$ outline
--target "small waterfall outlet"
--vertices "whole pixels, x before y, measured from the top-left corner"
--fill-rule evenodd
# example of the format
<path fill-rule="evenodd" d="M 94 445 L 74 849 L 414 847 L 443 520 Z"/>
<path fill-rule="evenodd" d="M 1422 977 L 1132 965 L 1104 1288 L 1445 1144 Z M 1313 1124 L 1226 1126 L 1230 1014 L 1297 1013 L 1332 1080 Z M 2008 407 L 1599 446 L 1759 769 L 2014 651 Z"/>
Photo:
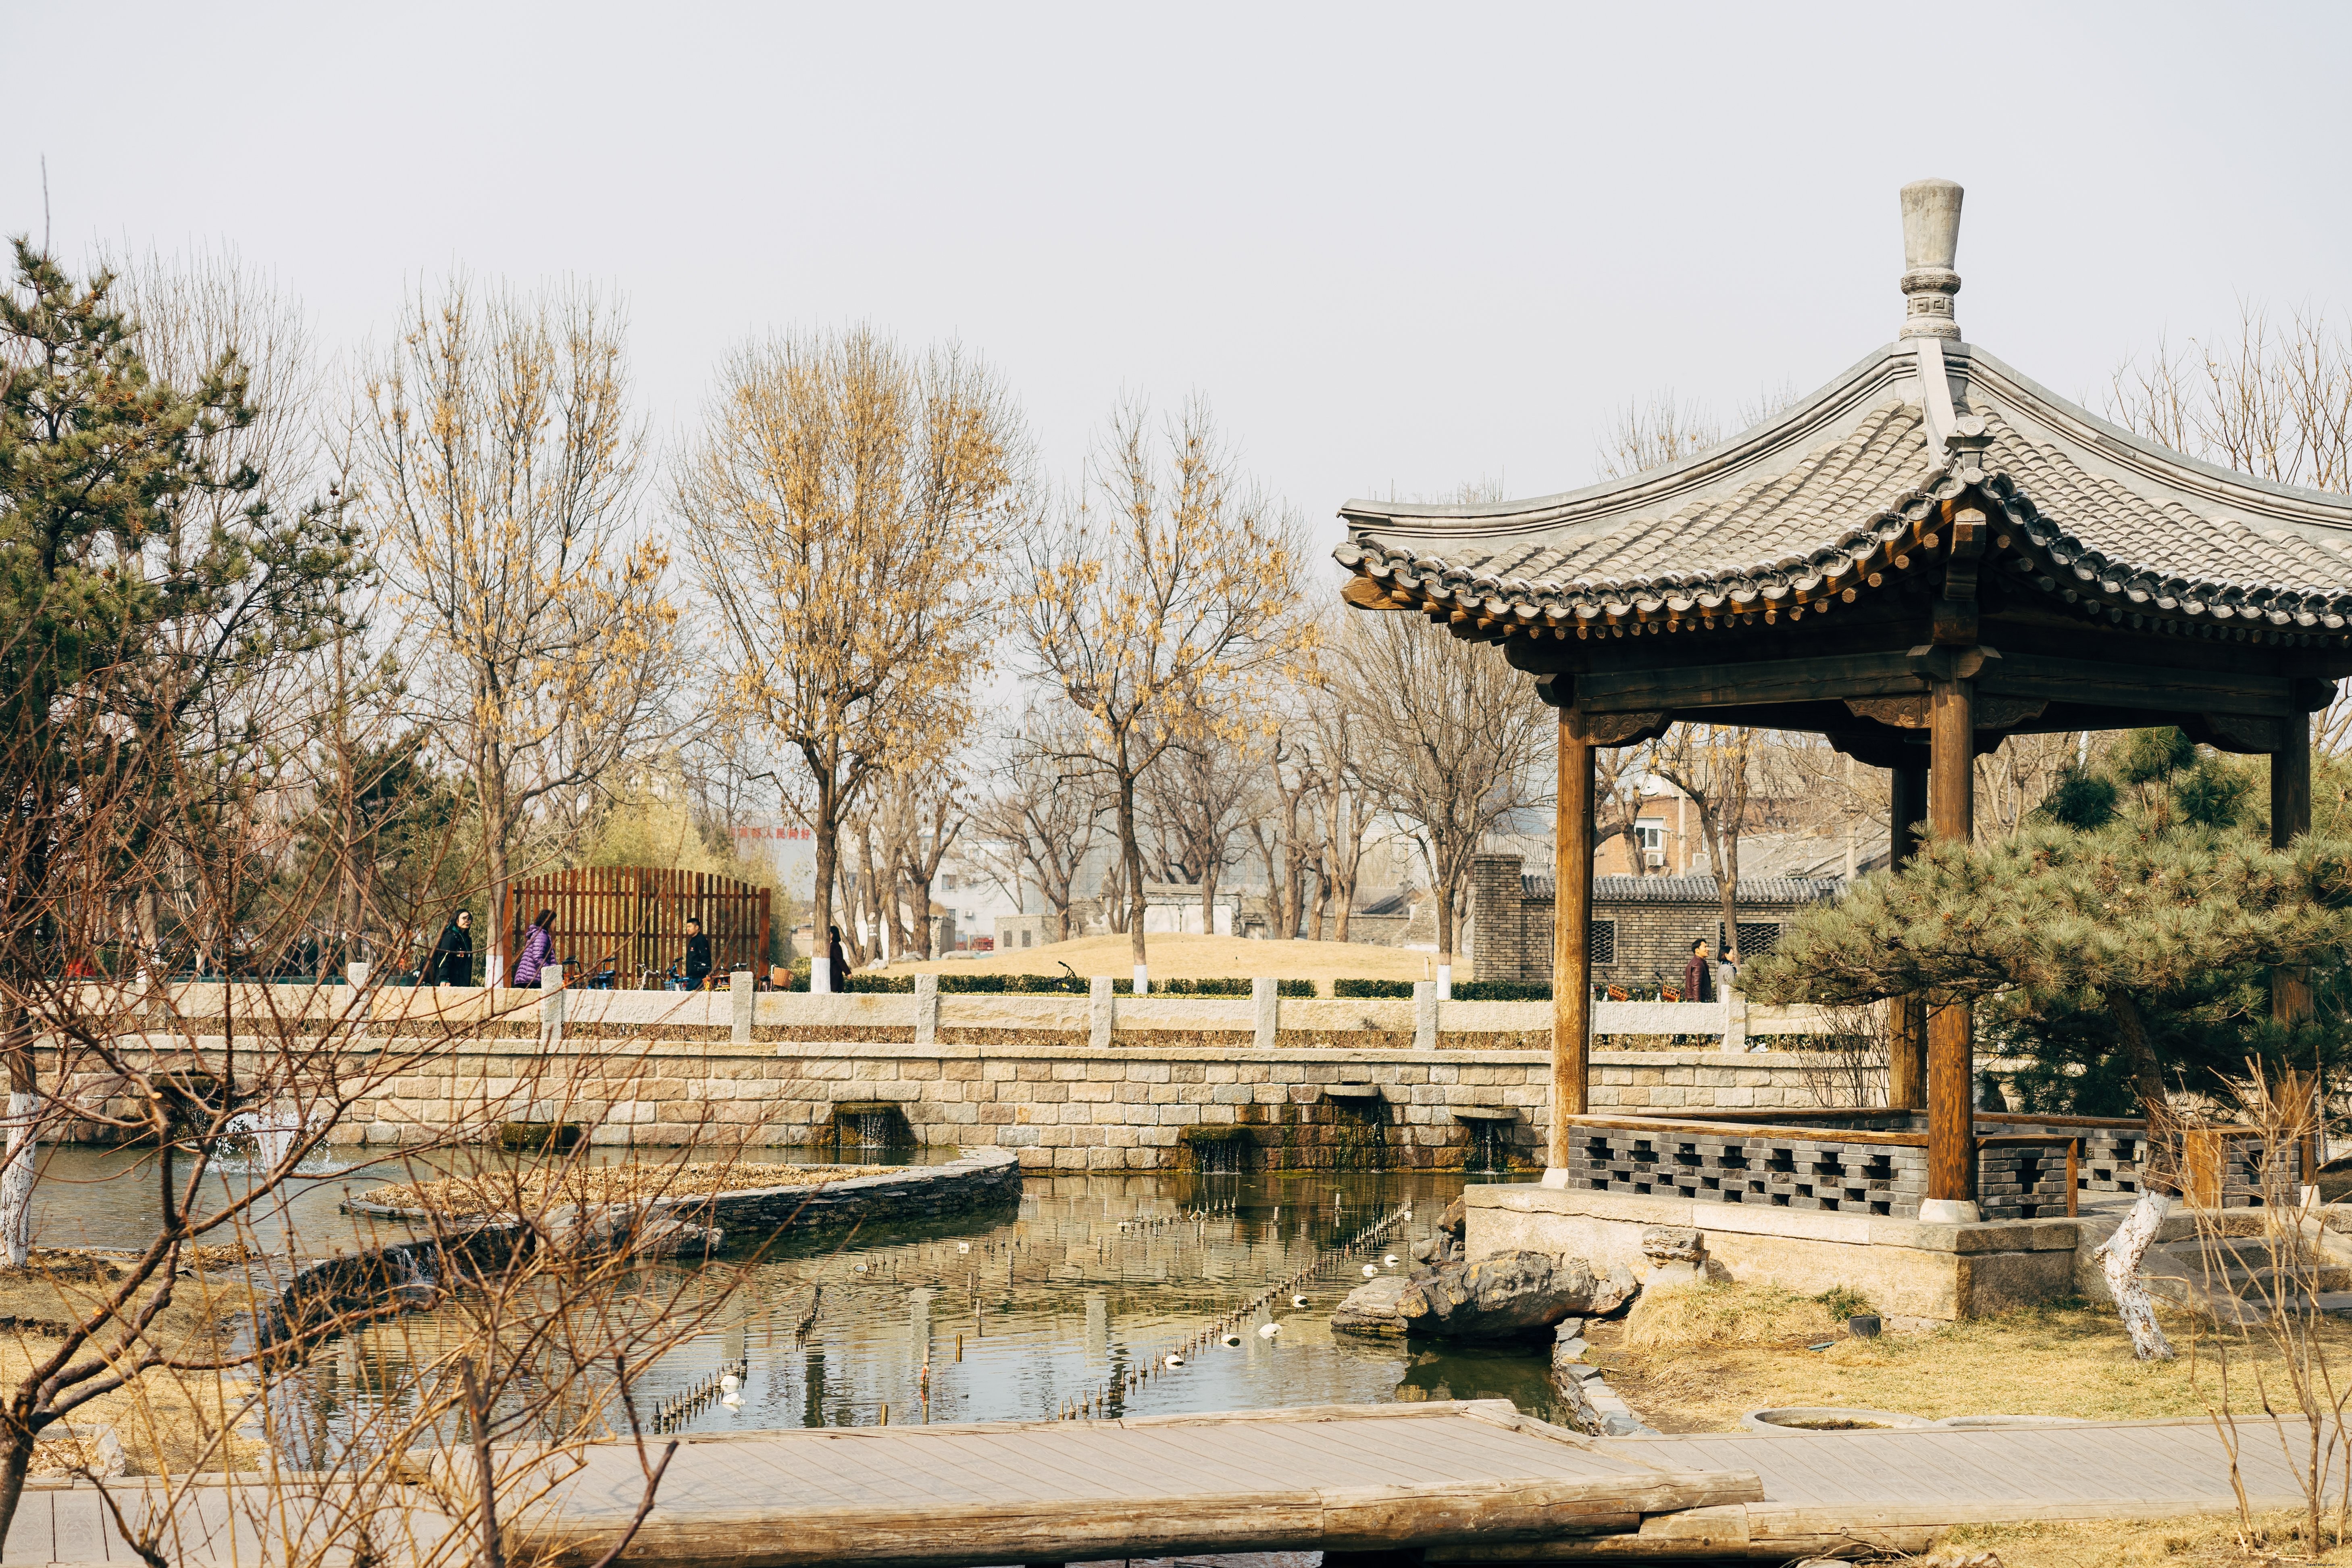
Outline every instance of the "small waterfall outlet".
<path fill-rule="evenodd" d="M 832 1138 L 837 1157 L 848 1162 L 855 1155 L 884 1155 L 914 1146 L 914 1134 L 901 1106 L 892 1101 L 853 1101 L 835 1104 L 832 1120 Z"/>

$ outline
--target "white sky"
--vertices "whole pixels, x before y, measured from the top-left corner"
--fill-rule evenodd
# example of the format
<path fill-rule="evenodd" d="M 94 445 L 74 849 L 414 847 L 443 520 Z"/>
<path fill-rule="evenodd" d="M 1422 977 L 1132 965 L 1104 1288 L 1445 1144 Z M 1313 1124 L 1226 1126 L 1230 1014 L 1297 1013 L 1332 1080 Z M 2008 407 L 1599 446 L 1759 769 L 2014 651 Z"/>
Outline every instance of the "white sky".
<path fill-rule="evenodd" d="M 1336 505 L 1358 493 L 1434 494 L 1483 477 L 1525 495 L 1585 483 L 1612 406 L 1667 386 L 1727 415 L 1767 385 L 1813 386 L 1891 336 L 1901 313 L 1896 186 L 1929 174 L 1966 184 L 1958 310 L 1965 334 L 2063 394 L 2095 400 L 2122 358 L 2231 323 L 2239 299 L 2349 309 L 2352 7 L 2049 5 L 1141 6 L 110 5 L 99 12 L 18 1 L 8 14 L 0 229 L 39 234 L 46 152 L 56 246 L 227 244 L 298 291 L 330 342 L 355 343 L 385 320 L 405 287 L 457 266 L 525 281 L 569 271 L 620 289 L 632 308 L 635 366 L 658 431 L 692 418 L 718 356 L 750 333 L 867 318 L 913 342 L 952 333 L 1001 365 L 1065 473 L 1118 392 L 1207 395 L 1258 472 L 1336 543 Z"/>

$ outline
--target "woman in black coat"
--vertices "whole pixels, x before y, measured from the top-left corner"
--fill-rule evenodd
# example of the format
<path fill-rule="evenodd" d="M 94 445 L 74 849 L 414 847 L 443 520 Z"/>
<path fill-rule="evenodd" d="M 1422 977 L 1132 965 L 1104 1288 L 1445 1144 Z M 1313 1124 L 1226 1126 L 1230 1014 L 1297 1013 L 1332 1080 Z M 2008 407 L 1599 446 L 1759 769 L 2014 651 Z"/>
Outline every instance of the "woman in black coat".
<path fill-rule="evenodd" d="M 462 910 L 456 913 L 442 933 L 434 952 L 428 983 L 453 985 L 468 985 L 472 984 L 472 947 L 469 912 Z"/>

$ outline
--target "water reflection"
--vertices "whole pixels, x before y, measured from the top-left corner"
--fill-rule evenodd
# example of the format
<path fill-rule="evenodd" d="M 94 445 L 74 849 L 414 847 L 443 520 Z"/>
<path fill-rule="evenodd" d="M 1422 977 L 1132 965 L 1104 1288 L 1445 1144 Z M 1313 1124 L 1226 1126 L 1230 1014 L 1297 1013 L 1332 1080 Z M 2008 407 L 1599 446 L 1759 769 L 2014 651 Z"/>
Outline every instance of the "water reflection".
<path fill-rule="evenodd" d="M 851 1237 L 793 1243 L 751 1265 L 740 1294 L 703 1332 L 656 1364 L 643 1395 L 648 1408 L 682 1397 L 724 1362 L 747 1364 L 740 1406 L 706 1405 L 683 1417 L 678 1431 L 877 1424 L 890 1421 L 1034 1419 L 1100 1392 L 1132 1365 L 1151 1368 L 1140 1385 L 1112 1394 L 1105 1413 L 1150 1415 L 1297 1405 L 1506 1396 L 1531 1414 L 1556 1419 L 1543 1344 L 1459 1353 L 1331 1334 L 1328 1311 L 1361 1278 L 1362 1255 L 1299 1287 L 1308 1304 L 1293 1309 L 1288 1297 L 1238 1327 L 1239 1345 L 1204 1344 L 1170 1371 L 1165 1355 L 1265 1288 L 1310 1265 L 1384 1213 L 1409 1205 L 1414 1217 L 1369 1254 L 1408 1256 L 1465 1181 L 1459 1173 L 1396 1172 L 1307 1175 L 1101 1174 L 1031 1178 L 1017 1213 L 907 1226 L 865 1226 Z M 431 1313 L 367 1331 L 358 1361 L 429 1353 Z M 369 1380 L 336 1378 L 334 1426 L 345 1425 Z M 681 1273 L 663 1265 L 647 1282 L 649 1300 L 680 1282 Z M 795 1337 L 814 1286 L 823 1305 L 805 1338 Z M 1254 1331 L 1269 1321 L 1283 1326 L 1270 1341 Z"/>

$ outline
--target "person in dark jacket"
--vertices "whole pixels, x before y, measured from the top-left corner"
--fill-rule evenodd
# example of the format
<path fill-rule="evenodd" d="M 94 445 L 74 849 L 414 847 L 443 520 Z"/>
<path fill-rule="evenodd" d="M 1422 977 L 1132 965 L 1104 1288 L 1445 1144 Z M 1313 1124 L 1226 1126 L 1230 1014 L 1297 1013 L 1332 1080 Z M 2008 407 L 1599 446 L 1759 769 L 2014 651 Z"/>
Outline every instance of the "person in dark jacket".
<path fill-rule="evenodd" d="M 456 913 L 443 931 L 433 953 L 430 980 L 435 984 L 453 985 L 469 985 L 472 982 L 472 946 L 469 911 L 460 910 Z"/>
<path fill-rule="evenodd" d="M 551 928 L 555 912 L 551 909 L 543 909 L 534 920 L 524 938 L 514 972 L 514 985 L 528 988 L 540 986 L 551 946 Z"/>
<path fill-rule="evenodd" d="M 712 970 L 711 944 L 698 920 L 690 918 L 686 922 L 687 932 L 683 970 L 685 988 L 690 991 L 702 989 Z"/>
<path fill-rule="evenodd" d="M 850 970 L 837 925 L 829 926 L 829 947 L 826 960 L 830 977 L 830 989 L 835 994 L 845 992 Z"/>
<path fill-rule="evenodd" d="M 1682 988 L 1683 999 L 1686 1002 L 1709 1002 L 1713 1000 L 1712 965 L 1709 961 L 1709 944 L 1702 937 L 1692 943 L 1692 955 L 1686 965 Z"/>

